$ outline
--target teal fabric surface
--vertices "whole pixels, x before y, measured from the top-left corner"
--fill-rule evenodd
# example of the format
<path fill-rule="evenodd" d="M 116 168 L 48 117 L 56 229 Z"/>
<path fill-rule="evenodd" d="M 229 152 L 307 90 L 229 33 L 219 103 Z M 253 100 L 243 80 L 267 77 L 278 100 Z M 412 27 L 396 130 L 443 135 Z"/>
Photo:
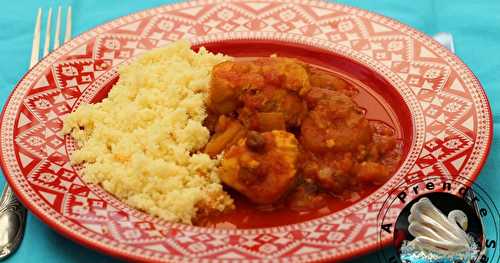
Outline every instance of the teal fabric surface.
<path fill-rule="evenodd" d="M 412 1 L 390 0 L 339 0 L 339 2 L 376 12 L 398 20 L 431 35 L 441 31 L 451 32 L 454 36 L 458 56 L 468 65 L 481 81 L 489 97 L 495 120 L 500 118 L 500 55 L 498 43 L 500 36 L 500 1 L 494 0 L 426 0 Z M 0 103 L 2 107 L 13 88 L 27 70 L 30 56 L 35 13 L 38 7 L 55 7 L 60 4 L 73 6 L 73 35 L 84 32 L 102 23 L 136 11 L 179 1 L 155 0 L 142 1 L 136 0 L 17 0 L 15 1 L 5 1 L 0 11 Z M 83 247 L 57 234 L 34 216 L 29 213 L 25 238 L 18 252 L 7 261 L 10 262 L 116 262 L 116 260 Z M 479 184 L 486 188 L 495 201 L 500 205 L 500 181 L 496 172 L 500 170 L 500 132 L 495 125 L 495 135 L 489 159 L 478 180 Z M 377 262 L 376 256 L 372 254 L 353 260 L 353 262 Z M 5 183 L 1 176 L 0 187 Z"/>

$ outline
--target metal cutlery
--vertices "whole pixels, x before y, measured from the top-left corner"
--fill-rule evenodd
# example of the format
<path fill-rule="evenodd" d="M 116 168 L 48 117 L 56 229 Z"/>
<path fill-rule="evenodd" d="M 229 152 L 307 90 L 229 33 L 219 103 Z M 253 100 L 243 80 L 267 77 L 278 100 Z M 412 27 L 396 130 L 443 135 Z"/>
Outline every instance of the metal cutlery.
<path fill-rule="evenodd" d="M 433 38 L 448 49 L 453 53 L 455 53 L 454 41 L 453 36 L 451 33 L 445 32 L 440 32 L 433 36 Z"/>
<path fill-rule="evenodd" d="M 0 199 L 0 260 L 4 260 L 17 250 L 23 238 L 26 223 L 27 211 L 26 209 L 17 198 L 10 187 L 6 185 L 3 190 Z M 40 45 L 42 26 L 42 10 L 40 7 L 37 12 L 32 47 L 32 51 L 30 63 L 30 69 L 37 64 L 40 58 Z M 43 51 L 43 57 L 47 56 L 50 52 L 51 32 L 52 8 L 50 8 L 47 14 L 47 18 L 45 26 L 45 37 Z M 57 12 L 56 24 L 53 43 L 53 49 L 57 49 L 60 45 L 61 21 L 62 13 L 62 9 L 59 5 Z M 66 11 L 66 21 L 64 42 L 68 41 L 71 37 L 72 17 L 72 10 L 70 5 Z"/>

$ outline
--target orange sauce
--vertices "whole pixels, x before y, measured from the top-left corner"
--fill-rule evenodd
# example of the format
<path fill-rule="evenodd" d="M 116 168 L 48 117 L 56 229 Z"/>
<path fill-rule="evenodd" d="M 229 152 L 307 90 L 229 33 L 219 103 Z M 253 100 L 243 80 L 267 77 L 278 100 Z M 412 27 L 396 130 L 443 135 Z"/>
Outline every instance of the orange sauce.
<path fill-rule="evenodd" d="M 211 216 L 204 219 L 201 225 L 205 227 L 209 227 L 231 229 L 245 229 L 271 227 L 280 226 L 304 222 L 313 219 L 321 217 L 346 208 L 372 193 L 378 187 L 370 186 L 360 191 L 354 192 L 347 198 L 345 197 L 341 198 L 332 196 L 328 196 L 326 200 L 326 205 L 317 209 L 301 212 L 293 211 L 286 206 L 282 205 L 270 211 L 251 203 L 244 197 L 232 190 L 228 190 L 235 202 L 236 209 L 231 211 Z"/>
<path fill-rule="evenodd" d="M 362 189 L 355 189 L 342 197 L 330 195 L 326 195 L 326 201 L 324 206 L 319 208 L 300 212 L 291 210 L 288 206 L 282 203 L 278 204 L 273 207 L 259 207 L 248 201 L 245 197 L 230 189 L 227 190 L 233 198 L 235 202 L 235 210 L 213 215 L 202 219 L 196 224 L 206 227 L 233 229 L 235 228 L 242 229 L 260 228 L 280 226 L 299 223 L 331 214 L 348 207 L 368 196 L 378 188 L 378 186 L 366 186 Z M 393 128 L 396 138 L 401 138 L 402 134 L 401 127 L 399 127 L 396 114 L 391 109 L 387 107 L 388 103 L 381 96 L 365 85 L 342 74 L 329 71 L 330 73 L 341 77 L 357 88 L 358 92 L 353 98 L 358 105 L 366 110 L 366 115 L 367 119 L 381 121 Z"/>
<path fill-rule="evenodd" d="M 395 99 L 394 90 L 385 80 L 377 79 L 374 72 L 359 69 L 359 65 L 353 66 L 353 62 L 341 57 L 330 54 L 300 53 L 302 49 L 277 44 L 271 51 L 263 48 L 263 50 L 254 54 L 247 54 L 247 40 L 242 46 L 236 43 L 232 49 L 228 41 L 224 46 L 219 43 L 213 46 L 205 45 L 209 50 L 216 53 L 218 52 L 237 57 L 237 60 L 251 60 L 271 54 L 278 54 L 282 56 L 294 56 L 312 64 L 322 64 L 320 68 L 340 77 L 357 87 L 359 93 L 352 98 L 359 106 L 365 109 L 367 119 L 381 121 L 394 128 L 396 138 L 411 139 L 412 134 L 407 131 L 411 125 L 410 116 L 405 107 L 391 109 L 390 105 L 402 105 L 402 99 Z M 351 192 L 351 196 L 343 197 L 327 196 L 326 206 L 304 212 L 293 211 L 283 204 L 271 211 L 258 207 L 237 192 L 230 189 L 226 189 L 235 202 L 236 209 L 219 214 L 214 214 L 200 220 L 196 225 L 215 228 L 245 229 L 273 227 L 299 223 L 328 215 L 346 208 L 367 197 L 376 190 L 379 186 L 368 186 L 363 189 Z M 93 99 L 93 103 L 99 102 L 105 98 L 118 79 L 117 77 L 107 84 Z M 370 80 L 370 86 L 366 85 L 357 79 Z M 256 47 L 268 47 L 260 43 Z"/>

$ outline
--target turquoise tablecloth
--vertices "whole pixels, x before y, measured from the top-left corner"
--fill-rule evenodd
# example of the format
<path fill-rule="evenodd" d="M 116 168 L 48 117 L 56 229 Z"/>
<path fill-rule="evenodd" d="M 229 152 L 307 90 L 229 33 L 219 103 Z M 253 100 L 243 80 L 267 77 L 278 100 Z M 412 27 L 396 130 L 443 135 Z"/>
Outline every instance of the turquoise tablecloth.
<path fill-rule="evenodd" d="M 489 97 L 496 121 L 500 112 L 500 55 L 498 41 L 500 41 L 500 0 L 425 0 L 413 1 L 391 0 L 339 0 L 338 2 L 355 6 L 380 13 L 399 20 L 431 35 L 440 31 L 448 31 L 454 35 L 457 54 L 476 74 L 484 86 Z M 18 0 L 4 2 L 0 11 L 0 102 L 2 106 L 16 83 L 22 76 L 28 67 L 36 8 L 71 4 L 73 8 L 73 27 L 76 35 L 112 19 L 135 11 L 177 1 L 157 0 L 142 1 L 138 0 L 63 0 L 59 1 L 49 0 Z M 30 213 L 24 240 L 18 252 L 10 258 L 8 262 L 114 262 L 114 259 L 85 248 L 57 234 Z M 489 160 L 478 180 L 479 184 L 485 187 L 497 203 L 500 203 L 500 181 L 495 173 L 500 167 L 499 133 L 495 127 L 495 136 Z M 368 255 L 352 261 L 357 262 L 376 262 L 375 255 Z M 4 185 L 4 180 L 1 176 L 0 185 Z"/>

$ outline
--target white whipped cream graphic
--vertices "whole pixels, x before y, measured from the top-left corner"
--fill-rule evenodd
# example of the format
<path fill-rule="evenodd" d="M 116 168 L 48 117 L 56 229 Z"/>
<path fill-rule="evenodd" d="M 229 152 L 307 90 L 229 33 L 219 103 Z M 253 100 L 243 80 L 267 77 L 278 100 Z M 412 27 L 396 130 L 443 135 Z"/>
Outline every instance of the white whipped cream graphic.
<path fill-rule="evenodd" d="M 435 262 L 431 260 L 439 259 L 443 262 L 467 262 L 478 255 L 478 247 L 476 242 L 473 237 L 467 234 L 468 220 L 467 216 L 462 210 L 452 210 L 447 216 L 435 206 L 429 199 L 424 197 L 412 205 L 408 219 L 409 223 L 408 231 L 415 238 L 410 241 L 404 241 L 401 250 L 401 259 L 412 259 L 421 260 L 417 262 Z"/>
<path fill-rule="evenodd" d="M 445 254 L 454 254 L 470 250 L 471 245 L 469 239 L 465 230 L 467 230 L 468 219 L 465 213 L 460 210 L 454 210 L 449 213 L 447 217 L 438 209 L 432 203 L 428 198 L 422 198 L 412 206 L 409 218 L 408 217 L 409 224 L 408 231 L 416 238 L 409 243 L 416 248 L 427 249 L 435 252 L 439 252 Z"/>

